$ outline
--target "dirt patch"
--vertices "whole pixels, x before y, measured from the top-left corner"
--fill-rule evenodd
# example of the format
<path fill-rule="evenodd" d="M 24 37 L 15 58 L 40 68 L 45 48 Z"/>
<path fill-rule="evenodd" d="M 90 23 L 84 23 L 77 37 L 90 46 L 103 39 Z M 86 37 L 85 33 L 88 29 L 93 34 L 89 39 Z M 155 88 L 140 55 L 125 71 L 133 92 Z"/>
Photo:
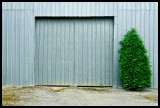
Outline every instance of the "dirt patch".
<path fill-rule="evenodd" d="M 56 89 L 50 89 L 51 92 L 61 92 L 67 89 L 68 88 L 62 88 L 58 89 L 54 90 Z"/>
<path fill-rule="evenodd" d="M 19 99 L 20 95 L 16 93 L 16 90 L 17 88 L 13 86 L 9 87 L 2 88 L 2 106 L 13 106 L 18 100 L 19 102 Z"/>
<path fill-rule="evenodd" d="M 121 88 L 121 89 L 109 87 L 107 88 L 103 88 L 83 87 L 45 87 L 43 86 L 39 87 L 35 86 L 37 87 L 22 87 L 16 88 L 14 87 L 6 90 L 2 89 L 3 95 L 2 103 L 6 102 L 3 96 L 8 95 L 4 92 L 8 91 L 10 95 L 13 95 L 17 100 L 11 105 L 18 106 L 158 106 L 158 98 L 156 98 L 157 100 L 155 101 L 151 100 L 158 96 L 158 90 L 148 89 L 147 89 L 143 91 L 129 91 Z M 3 104 L 3 106 L 8 106 L 8 104 Z M 151 95 L 156 95 L 152 98 Z M 14 92 L 11 91 L 14 90 Z"/>
<path fill-rule="evenodd" d="M 138 95 L 146 99 L 151 100 L 157 102 L 158 102 L 158 95 Z"/>
<path fill-rule="evenodd" d="M 20 87 L 10 86 L 6 86 L 8 87 L 3 87 L 2 90 L 2 106 L 13 106 L 17 104 L 15 103 L 17 103 L 22 99 L 20 98 L 24 95 L 31 95 L 34 88 L 34 90 L 38 87 L 28 87 L 30 86 L 26 87 Z"/>
<path fill-rule="evenodd" d="M 91 88 L 85 87 L 83 88 L 79 88 L 86 91 L 92 91 L 103 92 L 101 91 L 105 92 L 109 92 L 109 89 L 99 88 L 93 88 L 89 87 Z"/>

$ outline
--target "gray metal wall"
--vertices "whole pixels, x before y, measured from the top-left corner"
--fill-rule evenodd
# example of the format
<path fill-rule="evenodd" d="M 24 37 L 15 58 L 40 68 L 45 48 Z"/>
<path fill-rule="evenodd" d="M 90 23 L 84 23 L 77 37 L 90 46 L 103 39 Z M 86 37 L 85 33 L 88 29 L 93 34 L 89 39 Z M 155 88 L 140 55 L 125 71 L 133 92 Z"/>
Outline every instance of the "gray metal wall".
<path fill-rule="evenodd" d="M 34 27 L 35 22 L 34 21 L 35 17 L 46 16 L 63 16 L 61 17 L 68 16 L 114 16 L 114 43 L 113 72 L 113 86 L 117 87 L 121 87 L 120 75 L 119 70 L 119 57 L 118 50 L 120 46 L 118 42 L 122 39 L 127 30 L 131 27 L 136 27 L 139 33 L 143 40 L 148 51 L 148 55 L 150 56 L 152 68 L 152 82 L 153 88 L 158 88 L 158 2 L 90 2 L 50 2 L 52 3 L 30 2 L 26 3 L 22 2 L 18 3 L 19 2 L 2 2 L 2 28 L 3 36 L 2 34 L 3 43 L 2 41 L 3 46 L 2 51 L 2 85 L 11 85 L 13 81 L 10 80 L 16 79 L 17 83 L 14 84 L 19 85 L 27 85 L 27 83 L 23 83 L 22 78 L 23 80 L 23 74 L 26 74 L 25 70 L 27 66 L 29 66 L 28 69 L 31 69 L 30 73 L 34 72 L 33 68 L 34 64 L 34 56 L 32 56 L 34 53 L 34 32 L 35 32 Z M 28 63 L 23 63 L 23 59 L 28 57 L 25 52 L 22 51 L 30 52 L 29 59 L 32 65 L 26 65 L 24 65 Z M 25 35 L 14 35 L 18 37 L 16 39 L 12 37 L 13 33 L 11 33 L 17 29 L 16 33 L 23 34 L 23 30 L 26 31 Z M 29 43 L 31 45 L 30 49 L 25 48 L 28 43 L 23 40 L 24 36 L 30 39 Z M 15 58 L 16 62 L 13 62 L 13 58 L 15 52 L 19 52 L 21 52 L 19 58 Z M 18 40 L 21 45 L 22 46 L 17 45 L 16 51 L 12 49 L 14 41 L 18 44 Z M 34 85 L 34 77 L 30 74 L 28 79 L 23 81 L 30 82 L 29 78 L 33 78 L 31 85 Z M 28 10 L 28 19 L 25 17 L 23 17 Z M 11 20 L 17 21 L 17 24 L 21 25 L 21 27 L 15 24 Z M 14 67 L 15 69 L 24 69 L 24 71 L 15 71 Z M 9 26 L 11 22 L 16 26 Z M 20 24 L 25 22 L 25 26 Z M 30 29 L 26 28 L 30 25 Z M 14 15 L 14 11 L 17 13 Z M 26 21 L 30 19 L 32 21 Z M 19 59 L 22 62 L 18 62 Z M 19 76 L 18 79 L 15 77 Z M 25 28 L 22 30 L 23 26 Z M 28 34 L 26 33 L 30 34 L 30 38 Z M 16 65 L 15 67 L 12 65 Z"/>
<path fill-rule="evenodd" d="M 35 58 L 35 85 L 67 85 L 100 86 L 101 84 L 105 86 L 112 86 L 112 73 L 113 43 L 113 18 L 71 18 L 73 19 L 66 18 L 50 19 L 44 18 L 46 19 L 36 19 L 36 44 L 35 51 L 36 51 Z"/>
<path fill-rule="evenodd" d="M 2 13 L 2 85 L 13 85 L 17 86 L 30 85 L 34 85 L 34 26 L 33 11 L 29 10 L 3 10 Z"/>

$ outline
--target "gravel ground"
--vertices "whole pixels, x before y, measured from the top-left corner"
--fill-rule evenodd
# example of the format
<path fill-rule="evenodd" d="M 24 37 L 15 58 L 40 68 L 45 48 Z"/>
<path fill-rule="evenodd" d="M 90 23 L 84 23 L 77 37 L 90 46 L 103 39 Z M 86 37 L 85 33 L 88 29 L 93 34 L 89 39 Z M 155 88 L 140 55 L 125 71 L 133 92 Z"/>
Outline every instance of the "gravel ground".
<path fill-rule="evenodd" d="M 23 88 L 18 90 L 21 92 L 23 92 L 23 96 L 21 93 L 20 97 L 20 101 L 16 102 L 15 105 L 16 106 L 158 106 L 158 101 L 147 99 L 146 99 L 140 96 L 147 95 L 158 95 L 158 90 L 156 89 L 147 89 L 143 91 L 130 91 L 120 88 L 114 88 L 110 87 L 106 88 L 96 88 L 92 90 L 88 89 L 84 89 L 81 87 L 56 87 L 46 87 L 42 86 L 44 87 Z"/>

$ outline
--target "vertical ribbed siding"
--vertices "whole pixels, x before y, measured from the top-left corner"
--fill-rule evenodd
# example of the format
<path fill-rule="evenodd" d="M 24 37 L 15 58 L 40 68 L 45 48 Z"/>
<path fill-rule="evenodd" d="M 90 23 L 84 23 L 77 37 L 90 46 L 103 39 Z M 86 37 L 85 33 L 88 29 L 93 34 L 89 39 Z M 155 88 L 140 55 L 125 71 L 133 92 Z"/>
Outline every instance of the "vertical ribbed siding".
<path fill-rule="evenodd" d="M 113 32 L 113 18 L 108 18 L 92 19 L 90 18 L 86 19 L 82 18 L 76 19 L 65 19 L 36 19 L 36 47 L 35 52 L 36 50 L 35 59 L 35 84 L 38 85 L 90 85 L 94 85 L 98 86 L 102 84 L 108 86 L 112 85 L 112 57 L 108 56 L 112 56 Z M 53 43 L 56 43 L 56 47 L 54 47 Z M 54 52 L 56 56 L 51 56 Z M 94 34 L 94 42 L 92 38 Z M 105 64 L 109 65 L 105 68 Z M 55 60 L 51 62 L 52 58 Z M 98 26 L 92 26 L 93 24 Z M 106 29 L 109 32 L 105 32 Z M 105 45 L 106 42 L 109 45 Z M 92 65 L 93 62 L 96 65 Z M 55 74 L 55 77 L 51 76 Z M 91 35 L 92 31 L 94 33 Z M 51 44 L 51 46 L 49 46 L 47 46 Z M 53 48 L 51 51 L 51 47 Z M 94 48 L 94 52 L 92 51 Z"/>
<path fill-rule="evenodd" d="M 152 88 L 158 88 L 158 3 L 156 2 L 157 3 L 153 3 L 155 4 L 154 11 L 154 24 L 153 22 L 154 26 L 154 57 L 153 55 L 154 59 L 154 66 L 153 64 L 154 68 L 154 75 L 153 76 L 154 80 L 153 84 L 154 82 L 154 87 Z"/>
<path fill-rule="evenodd" d="M 32 45 L 24 41 L 26 45 L 24 45 L 25 50 L 20 46 L 20 38 L 28 39 L 25 37 L 18 37 L 22 33 L 18 33 L 20 24 L 19 23 L 15 24 L 17 22 L 18 22 L 25 17 L 18 18 L 17 15 L 21 15 L 23 13 L 17 11 L 14 13 L 11 12 L 13 10 L 28 10 L 26 9 L 33 10 L 34 8 L 34 13 L 30 15 L 30 19 L 24 19 L 26 20 L 25 24 L 31 20 L 33 20 L 35 16 L 114 16 L 114 47 L 113 70 L 113 86 L 117 86 L 121 87 L 120 74 L 119 70 L 118 59 L 119 55 L 117 51 L 120 47 L 118 42 L 123 39 L 125 32 L 132 27 L 136 27 L 145 44 L 146 47 L 149 52 L 146 54 L 150 55 L 151 62 L 152 68 L 152 82 L 153 88 L 158 88 L 158 31 L 158 2 L 104 2 L 106 3 L 98 2 L 60 2 L 46 2 L 48 3 L 42 2 L 2 2 L 2 9 L 6 11 L 10 11 L 10 12 L 2 14 L 2 18 L 5 18 L 2 23 L 6 20 L 8 21 L 2 25 L 4 29 L 1 30 L 5 32 L 2 34 L 3 44 L 5 49 L 2 49 L 4 53 L 2 54 L 3 70 L 3 75 L 7 78 L 2 78 L 2 81 L 7 81 L 5 85 L 10 82 L 17 83 L 19 84 L 20 73 L 14 76 L 14 70 L 18 72 L 24 69 L 17 67 L 20 62 L 24 62 L 19 59 L 19 55 L 25 54 L 26 58 L 30 53 L 26 54 L 27 47 L 32 48 Z M 33 44 L 32 36 L 35 28 L 27 30 L 30 31 L 22 30 L 25 34 L 30 36 L 29 39 Z M 28 62 L 34 62 L 31 56 L 26 63 L 25 67 L 30 66 L 32 65 Z M 10 37 L 13 32 L 16 28 L 15 36 Z M 25 68 L 24 71 L 33 71 L 29 68 Z M 9 22 L 13 22 L 12 27 L 8 26 Z M 31 77 L 33 74 L 28 74 L 30 75 L 23 78 Z M 8 18 L 9 15 L 12 15 L 12 18 Z M 14 43 L 15 47 L 11 45 L 9 45 Z M 34 27 L 31 23 L 30 27 Z M 4 69 L 8 71 L 4 73 Z M 16 81 L 12 80 L 16 77 Z M 9 53 L 13 56 L 9 56 L 8 54 Z M 27 26 L 28 25 L 24 27 L 26 30 Z M 34 24 L 34 21 L 30 22 Z M 14 47 L 16 51 L 14 53 Z M 15 28 L 13 30 L 14 24 Z M 10 69 L 11 66 L 13 69 Z M 31 80 L 28 81 L 31 83 Z M 94 52 L 94 50 L 90 52 Z M 18 51 L 22 50 L 22 52 Z M 14 61 L 16 62 L 14 65 Z M 90 37 L 93 39 L 95 38 Z M 7 43 L 12 42 L 9 44 Z M 94 65 L 94 63 L 91 64 Z"/>
<path fill-rule="evenodd" d="M 33 15 L 33 11 L 29 10 L 4 10 L 2 11 L 3 15 L 3 22 L 2 29 L 3 33 L 2 37 L 3 41 L 2 42 L 3 46 L 2 59 L 2 67 L 3 71 L 2 78 L 3 78 L 2 83 L 4 85 L 26 86 L 30 85 L 34 85 L 33 73 L 34 71 L 33 69 L 34 65 L 33 61 L 34 59 L 33 52 L 34 54 L 33 48 L 34 46 L 32 42 L 33 38 L 33 31 L 29 30 L 32 29 L 33 23 L 31 23 L 31 22 Z M 27 46 L 30 45 L 30 47 Z M 32 34 L 32 38 L 31 36 Z"/>
<path fill-rule="evenodd" d="M 6 19 L 5 18 L 5 14 L 6 13 L 2 12 L 2 23 L 3 21 L 2 25 L 3 29 L 2 30 L 2 86 L 5 86 L 6 84 L 6 73 L 5 69 L 7 68 L 6 65 L 6 47 L 5 49 L 6 43 L 6 39 L 7 41 L 5 34 L 5 30 L 4 32 L 5 29 L 3 28 L 6 28 L 6 24 L 4 24 L 4 23 Z"/>
<path fill-rule="evenodd" d="M 117 8 L 117 4 L 116 4 L 113 2 L 107 2 L 109 3 L 101 2 L 60 2 L 34 2 L 34 8 L 35 16 L 117 16 L 117 11 L 116 13 Z M 107 9 L 107 13 L 106 11 Z"/>
<path fill-rule="evenodd" d="M 123 2 L 125 3 L 118 3 L 119 8 L 118 11 L 118 30 L 119 28 L 118 35 L 118 41 L 122 40 L 124 36 L 125 33 L 126 35 L 126 30 L 129 30 L 131 26 L 132 27 L 136 27 L 137 30 L 142 39 L 143 40 L 147 50 L 149 51 L 147 53 L 150 57 L 150 59 L 152 67 L 151 66 L 152 72 L 152 87 L 154 88 L 158 88 L 158 80 L 159 79 L 155 78 L 155 73 L 158 77 L 158 70 L 157 72 L 158 67 L 156 66 L 155 62 L 158 58 L 159 57 L 155 55 L 158 54 L 158 47 L 157 45 L 155 46 L 153 45 L 157 44 L 156 40 L 158 31 L 156 25 L 158 22 L 157 18 L 158 10 L 155 9 L 159 8 L 155 5 L 157 3 L 151 2 L 141 2 L 129 3 Z M 120 83 L 116 86 L 122 87 L 119 74 L 117 74 L 118 76 L 118 83 Z M 126 6 L 126 10 L 125 8 L 124 6 Z M 131 7 L 129 5 L 130 3 Z M 121 38 L 121 39 L 119 38 L 120 36 Z"/>
<path fill-rule="evenodd" d="M 149 16 L 149 24 L 150 22 L 149 26 L 150 24 L 149 28 L 150 26 L 149 31 L 150 29 L 149 36 L 150 44 L 149 49 L 150 55 L 149 53 L 150 57 L 150 63 L 151 61 L 150 65 L 154 65 L 153 56 L 153 49 L 154 49 L 153 45 L 154 33 L 154 29 L 153 31 L 154 27 L 153 28 L 154 24 L 154 16 L 153 5 L 152 4 L 154 3 L 149 3 L 149 11 L 150 9 Z M 153 74 L 154 71 L 153 66 L 151 66 L 152 73 L 152 77 L 151 81 L 152 83 L 152 87 L 154 87 L 154 80 L 153 82 L 154 77 L 153 79 L 154 73 Z"/>
<path fill-rule="evenodd" d="M 32 2 L 2 2 L 2 9 L 13 9 L 11 10 L 16 9 L 34 9 L 34 3 Z"/>
<path fill-rule="evenodd" d="M 122 26 L 122 21 L 118 20 L 117 22 L 118 24 L 117 28 L 118 27 L 117 31 L 117 35 L 119 35 L 117 38 L 119 39 L 117 40 L 121 40 L 122 31 L 121 31 L 123 24 Z M 118 64 L 117 68 L 118 70 L 117 74 L 117 78 L 118 82 L 117 83 L 117 87 L 120 87 L 121 86 L 120 73 L 119 59 L 119 58 L 120 57 L 118 53 L 118 58 L 117 62 L 118 60 L 117 66 Z M 117 4 L 118 7 L 117 8 L 118 15 L 117 16 L 118 19 L 121 19 L 123 15 L 121 14 L 123 14 L 122 11 L 118 12 L 119 9 L 121 9 L 123 4 L 121 3 L 120 2 L 118 6 L 118 3 Z M 120 49 L 120 45 L 118 45 L 118 51 Z M 118 34 L 118 33 L 119 33 L 120 34 Z"/>

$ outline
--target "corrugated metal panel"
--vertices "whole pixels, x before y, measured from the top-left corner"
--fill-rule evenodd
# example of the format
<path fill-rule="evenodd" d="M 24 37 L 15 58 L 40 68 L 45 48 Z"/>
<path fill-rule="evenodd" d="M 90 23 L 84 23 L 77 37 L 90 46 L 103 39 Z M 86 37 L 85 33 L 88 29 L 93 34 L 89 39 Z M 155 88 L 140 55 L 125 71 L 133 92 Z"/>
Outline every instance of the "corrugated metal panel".
<path fill-rule="evenodd" d="M 16 9 L 34 9 L 34 2 L 2 2 L 2 9 L 13 9 L 11 10 Z"/>
<path fill-rule="evenodd" d="M 33 74 L 34 70 L 33 71 L 34 65 L 33 61 L 34 59 L 34 52 L 33 48 L 34 48 L 33 40 L 34 36 L 33 33 L 34 33 L 32 29 L 33 29 L 33 11 L 29 10 L 4 10 L 2 11 L 3 15 L 3 23 L 2 27 L 3 35 L 2 34 L 3 39 L 2 44 L 3 44 L 2 61 L 2 67 L 3 71 L 2 78 L 3 78 L 2 83 L 4 85 L 13 85 L 17 86 L 34 85 L 34 78 Z"/>
<path fill-rule="evenodd" d="M 158 88 L 158 7 L 158 3 L 154 3 L 157 4 L 157 6 L 154 7 L 154 21 L 153 19 L 154 29 L 153 28 L 154 32 L 153 30 L 154 35 L 153 33 L 154 38 L 153 41 L 154 39 L 153 53 L 154 53 L 153 57 L 154 59 L 152 60 L 154 60 L 153 64 L 154 72 L 153 77 L 154 81 L 153 84 L 154 84 L 153 88 Z"/>
<path fill-rule="evenodd" d="M 32 19 L 33 24 L 34 26 L 34 17 L 37 16 L 92 16 L 114 16 L 114 48 L 113 69 L 113 85 L 117 87 L 121 87 L 121 83 L 119 69 L 118 55 L 119 57 L 118 51 L 117 51 L 120 47 L 118 43 L 123 38 L 125 33 L 127 29 L 130 29 L 130 27 L 135 27 L 137 28 L 140 35 L 144 41 L 146 47 L 148 51 L 148 55 L 150 55 L 152 68 L 153 72 L 153 79 L 152 77 L 153 88 L 158 88 L 158 60 L 158 40 L 157 42 L 158 36 L 158 2 L 103 2 L 50 2 L 2 2 L 2 7 L 3 11 L 6 10 L 11 11 L 14 10 L 34 10 L 34 12 L 30 17 L 31 19 L 24 19 L 29 21 Z M 3 75 L 9 79 L 7 81 L 11 82 L 9 78 L 13 75 L 13 70 L 6 67 L 12 67 L 16 66 L 15 70 L 16 69 L 20 69 L 22 68 L 17 68 L 17 64 L 19 60 L 19 58 L 15 58 L 11 56 L 9 56 L 8 52 L 13 54 L 14 56 L 14 47 L 10 48 L 10 44 L 7 43 L 11 42 L 12 44 L 15 43 L 10 40 L 14 40 L 14 37 L 10 38 L 10 35 L 13 34 L 14 29 L 12 29 L 15 22 L 14 21 L 12 27 L 6 25 L 13 21 L 11 20 L 17 19 L 18 23 L 19 19 L 23 19 L 24 21 L 23 17 L 19 18 L 16 14 L 23 14 L 21 13 L 16 12 L 14 13 L 10 12 L 6 13 L 4 11 L 2 18 L 6 18 L 2 22 L 8 21 L 2 25 L 7 28 L 6 29 L 2 29 L 4 32 L 2 38 L 4 41 L 3 45 L 9 48 L 7 49 L 3 49 L 3 50 L 6 55 L 1 55 L 5 58 L 1 59 L 3 60 L 3 64 L 2 66 L 8 69 L 7 72 L 9 73 L 5 73 L 3 68 Z M 15 50 L 20 51 L 16 49 L 19 48 L 19 43 L 16 43 L 19 41 L 17 35 L 15 35 L 16 46 Z M 18 31 L 20 30 L 19 28 L 20 24 L 16 24 L 17 29 L 16 27 L 17 32 L 16 33 L 20 35 Z M 11 63 L 17 59 L 16 64 L 15 64 Z M 11 17 L 8 18 L 9 15 L 12 15 L 12 19 Z M 30 39 L 35 35 L 31 35 Z M 33 27 L 32 32 L 34 32 L 34 28 Z M 28 35 L 29 31 L 25 33 Z M 29 48 L 24 45 L 26 49 Z M 20 53 L 16 52 L 16 55 Z M 21 38 L 24 39 L 23 35 Z M 3 80 L 7 80 L 5 79 L 3 78 Z M 29 59 L 32 60 L 32 58 Z"/>
<path fill-rule="evenodd" d="M 122 36 L 123 35 L 121 30 L 123 26 L 123 22 L 119 20 L 117 22 L 118 25 L 117 26 L 118 29 L 117 32 L 118 37 L 116 38 L 119 40 L 121 40 Z M 117 72 L 118 70 L 117 75 L 117 79 L 118 83 L 117 81 L 117 87 L 120 87 L 122 84 L 120 78 L 120 74 L 119 61 L 119 54 L 118 56 L 118 61 L 117 59 L 118 64 L 117 62 L 118 67 L 117 65 Z M 119 3 L 118 7 L 117 8 L 118 15 L 116 16 L 118 16 L 117 19 L 122 19 L 123 15 L 123 11 L 119 11 L 118 13 L 118 10 L 122 9 L 123 3 Z M 118 51 L 120 49 L 120 45 L 118 45 Z M 119 34 L 118 35 L 118 33 L 119 33 Z"/>
<path fill-rule="evenodd" d="M 104 18 L 92 19 L 90 18 L 86 19 L 80 18 L 82 19 L 36 19 L 36 42 L 35 69 L 36 85 L 66 85 L 64 84 L 71 85 L 88 85 L 93 86 L 102 84 L 106 86 L 112 85 L 112 55 L 113 51 L 112 47 L 113 41 L 113 18 Z M 56 42 L 56 46 L 52 45 Z M 96 64 L 93 67 L 92 63 Z M 55 79 L 52 75 L 56 76 Z M 109 45 L 105 45 L 106 42 Z M 55 56 L 52 55 L 54 52 Z M 54 48 L 51 50 L 52 46 Z M 107 66 L 106 68 L 105 63 Z M 107 32 L 104 31 L 107 30 Z M 50 61 L 53 60 L 55 61 Z"/>
<path fill-rule="evenodd" d="M 158 81 L 156 77 L 155 79 L 155 73 L 158 77 L 158 70 L 157 72 L 158 67 L 156 65 L 155 67 L 158 57 L 156 57 L 157 52 L 156 51 L 158 50 L 158 46 L 153 46 L 158 43 L 156 42 L 155 38 L 158 38 L 158 34 L 157 36 L 158 31 L 156 25 L 158 22 L 158 20 L 156 18 L 156 14 L 158 14 L 158 10 L 155 9 L 154 11 L 153 6 L 155 6 L 155 8 L 159 8 L 155 5 L 157 3 L 149 3 L 141 2 L 132 3 L 131 6 L 132 7 L 130 11 L 130 6 L 127 5 L 130 3 L 126 3 L 124 2 L 122 3 L 118 3 L 120 9 L 118 9 L 118 29 L 120 29 L 118 32 L 118 41 L 119 41 L 123 39 L 124 34 L 127 32 L 125 31 L 131 27 L 136 27 L 138 31 L 139 34 L 144 42 L 146 47 L 148 51 L 148 55 L 150 56 L 150 59 L 152 67 L 151 66 L 152 72 L 152 87 L 154 88 L 158 88 Z M 119 74 L 117 74 L 118 76 L 118 83 L 120 83 L 116 86 L 121 87 L 122 87 L 120 79 Z M 123 37 L 122 38 L 119 40 L 119 37 Z M 156 30 L 154 29 L 155 27 L 156 29 Z M 116 62 L 115 60 L 114 62 Z"/>
<path fill-rule="evenodd" d="M 35 12 L 35 16 L 117 16 L 117 11 L 115 11 L 117 7 L 118 3 L 111 2 L 107 3 L 101 2 L 60 2 L 62 3 L 58 2 L 46 2 L 48 3 L 42 2 L 35 2 L 34 5 Z M 107 10 L 109 11 L 105 11 L 105 9 Z"/>

